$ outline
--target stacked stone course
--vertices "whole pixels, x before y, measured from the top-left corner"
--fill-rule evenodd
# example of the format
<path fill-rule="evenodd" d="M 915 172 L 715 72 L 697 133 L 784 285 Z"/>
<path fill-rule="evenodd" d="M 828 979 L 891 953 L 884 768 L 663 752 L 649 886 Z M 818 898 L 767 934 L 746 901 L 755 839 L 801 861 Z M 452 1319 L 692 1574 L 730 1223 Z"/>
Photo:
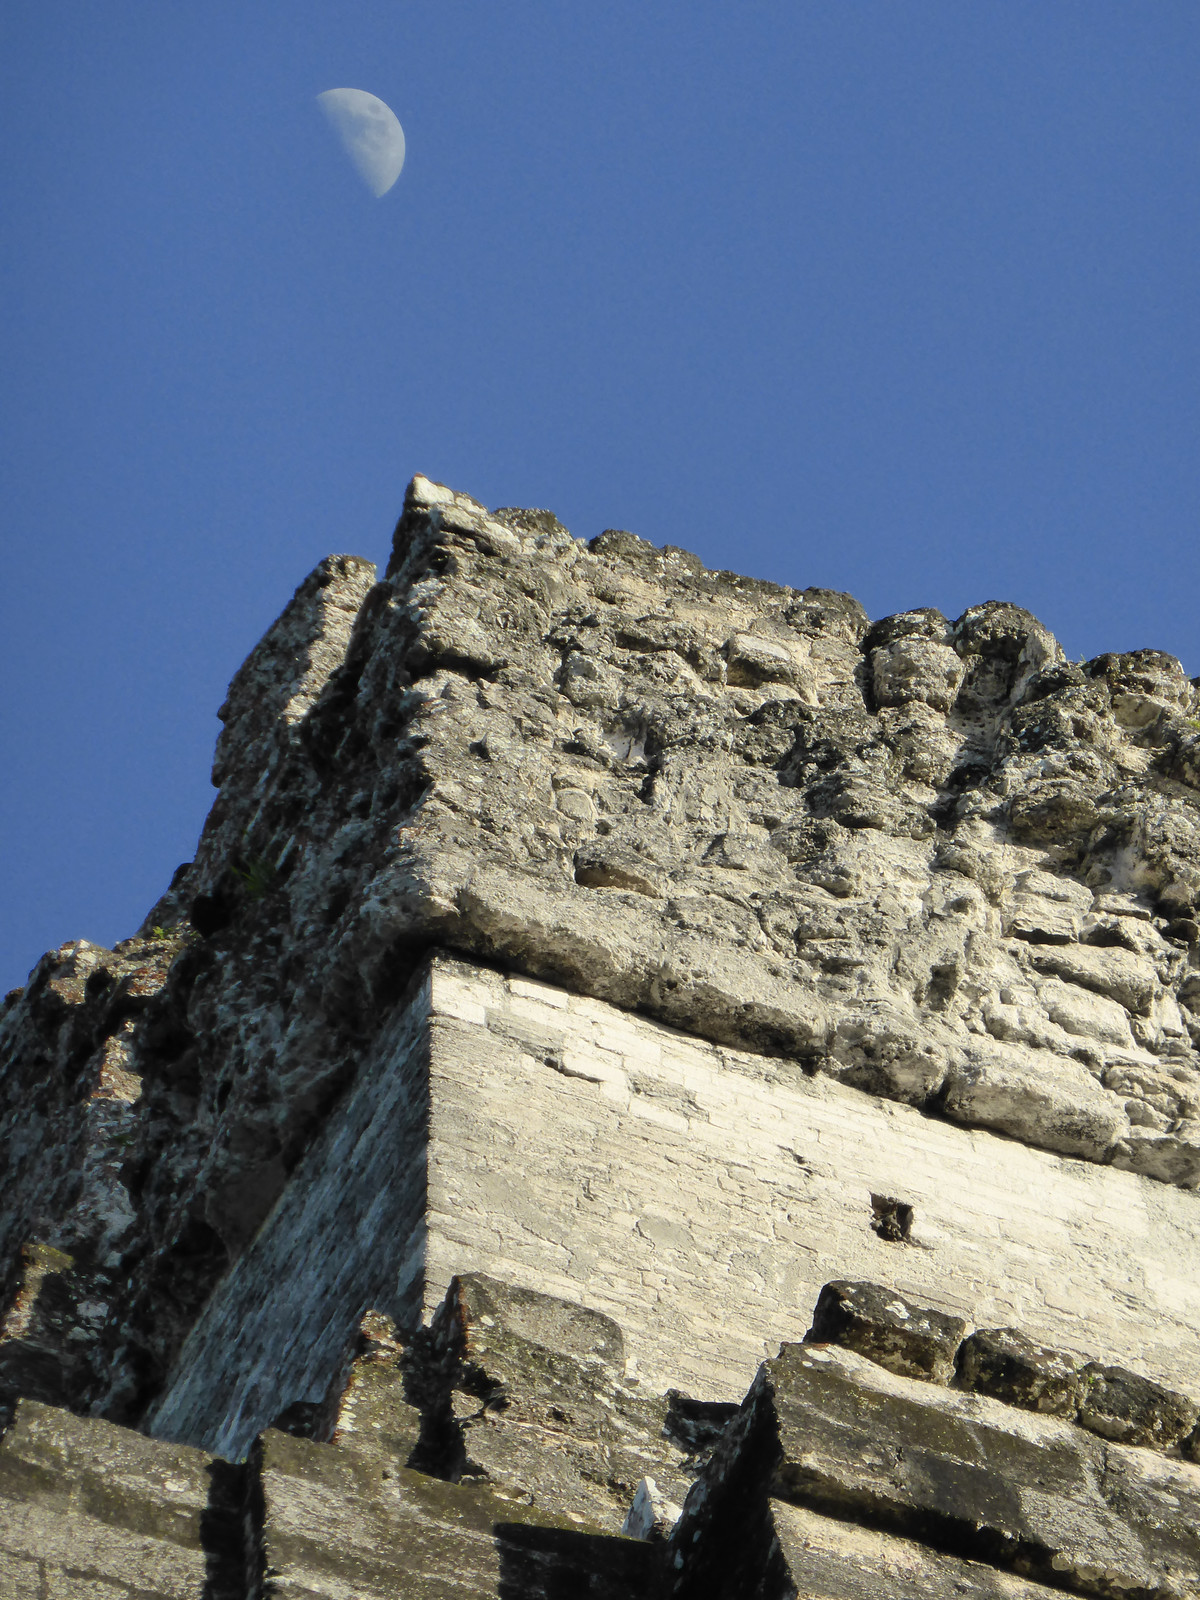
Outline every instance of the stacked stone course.
<path fill-rule="evenodd" d="M 618 1596 L 738 1598 L 1200 1594 L 1200 698 L 1176 660 L 1149 649 L 1074 665 L 1028 612 L 992 601 L 952 622 L 929 608 L 871 623 L 849 597 L 709 572 L 690 554 L 611 530 L 584 546 L 545 512 L 496 511 L 419 477 L 410 486 L 386 575 L 349 556 L 322 562 L 232 681 L 212 775 L 219 793 L 198 848 L 136 935 L 111 952 L 81 941 L 46 956 L 1 1014 L 0 1593 L 32 1596 Z"/>

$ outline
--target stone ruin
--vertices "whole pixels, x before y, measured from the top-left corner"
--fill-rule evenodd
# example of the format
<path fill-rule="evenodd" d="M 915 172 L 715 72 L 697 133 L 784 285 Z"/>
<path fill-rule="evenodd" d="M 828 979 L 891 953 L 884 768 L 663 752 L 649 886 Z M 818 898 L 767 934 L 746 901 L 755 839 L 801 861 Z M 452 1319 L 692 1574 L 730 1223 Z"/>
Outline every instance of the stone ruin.
<path fill-rule="evenodd" d="M 110 950 L 79 940 L 48 954 L 4 1005 L 0 1166 L 0 1593 L 15 1600 L 383 1600 L 388 1597 L 602 1600 L 1030 1600 L 1056 1592 L 1139 1600 L 1200 1596 L 1200 696 L 1176 659 L 1148 649 L 1074 664 L 1027 611 L 989 601 L 952 622 L 930 608 L 871 622 L 849 596 L 751 581 L 616 530 L 581 544 L 546 511 L 494 511 L 418 476 L 409 489 L 386 576 L 349 556 L 323 561 L 233 679 L 213 768 L 218 796 L 197 850 L 135 935 Z"/>

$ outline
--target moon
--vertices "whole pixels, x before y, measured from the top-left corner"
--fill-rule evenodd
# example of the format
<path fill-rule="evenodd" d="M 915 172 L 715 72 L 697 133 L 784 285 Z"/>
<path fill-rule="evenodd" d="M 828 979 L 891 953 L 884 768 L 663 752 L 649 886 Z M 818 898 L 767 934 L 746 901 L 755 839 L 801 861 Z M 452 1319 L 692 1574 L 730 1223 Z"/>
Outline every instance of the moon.
<path fill-rule="evenodd" d="M 364 181 L 375 196 L 380 197 L 392 187 L 402 170 L 406 153 L 405 137 L 400 122 L 385 102 L 367 91 L 351 88 L 335 88 L 317 95 L 317 102 L 328 119 Z"/>

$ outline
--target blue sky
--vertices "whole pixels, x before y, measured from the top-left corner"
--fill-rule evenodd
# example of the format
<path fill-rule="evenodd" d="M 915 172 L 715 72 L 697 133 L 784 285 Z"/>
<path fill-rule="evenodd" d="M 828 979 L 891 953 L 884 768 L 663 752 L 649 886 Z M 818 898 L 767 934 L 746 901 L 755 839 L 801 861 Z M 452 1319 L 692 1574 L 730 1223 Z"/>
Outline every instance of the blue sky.
<path fill-rule="evenodd" d="M 791 0 L 785 3 L 525 0 L 41 0 L 9 8 L 0 24 L 2 468 L 5 541 L 0 626 L 0 991 L 19 982 L 43 949 L 80 935 L 106 944 L 130 933 L 193 846 L 212 796 L 207 777 L 224 685 L 312 564 L 333 550 L 384 559 L 406 481 L 418 469 L 495 504 L 548 505 L 580 537 L 617 525 L 760 577 L 850 590 L 872 614 L 1006 598 L 1035 610 L 1074 657 L 1149 645 L 1175 652 L 1197 674 L 1200 12 L 1193 0 Z M 404 123 L 409 158 L 396 188 L 378 201 L 362 185 L 313 102 L 318 91 L 348 84 L 380 95 Z"/>

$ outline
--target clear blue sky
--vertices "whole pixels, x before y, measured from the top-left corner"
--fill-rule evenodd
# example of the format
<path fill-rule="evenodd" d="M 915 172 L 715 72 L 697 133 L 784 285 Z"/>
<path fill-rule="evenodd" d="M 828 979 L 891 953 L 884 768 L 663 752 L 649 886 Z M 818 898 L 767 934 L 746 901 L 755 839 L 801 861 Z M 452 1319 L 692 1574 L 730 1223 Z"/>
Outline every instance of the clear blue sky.
<path fill-rule="evenodd" d="M 548 505 L 580 537 L 617 525 L 757 576 L 851 590 L 874 615 L 932 603 L 952 615 L 987 597 L 1035 610 L 1073 656 L 1151 645 L 1174 652 L 1197 674 L 1200 9 L 1193 0 L 722 0 L 554 0 L 25 0 L 0 21 L 3 540 L 0 990 L 20 982 L 42 950 L 76 936 L 108 943 L 131 932 L 193 845 L 207 809 L 215 714 L 231 674 L 313 563 L 333 550 L 384 559 L 406 481 L 417 469 L 496 504 Z M 313 102 L 335 85 L 367 88 L 393 106 L 408 135 L 407 167 L 383 200 L 365 190 Z"/>

